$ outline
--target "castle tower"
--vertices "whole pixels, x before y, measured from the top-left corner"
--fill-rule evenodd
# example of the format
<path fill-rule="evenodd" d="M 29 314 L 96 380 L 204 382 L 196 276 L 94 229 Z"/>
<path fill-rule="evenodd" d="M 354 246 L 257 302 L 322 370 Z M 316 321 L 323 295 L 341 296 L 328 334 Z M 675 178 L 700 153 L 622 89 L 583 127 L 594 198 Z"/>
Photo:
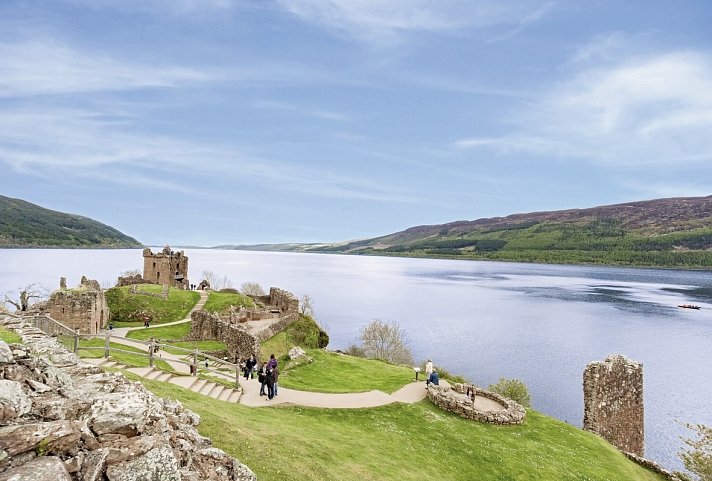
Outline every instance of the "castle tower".
<path fill-rule="evenodd" d="M 588 364 L 583 374 L 584 404 L 584 429 L 596 433 L 621 450 L 643 457 L 644 446 L 643 364 L 631 360 L 621 355 L 607 357 L 604 362 L 593 362 Z"/>
<path fill-rule="evenodd" d="M 173 252 L 168 245 L 161 252 L 157 253 L 153 253 L 150 248 L 145 248 L 143 252 L 144 262 L 143 279 L 149 282 L 165 285 L 181 289 L 187 289 L 189 285 L 188 280 L 188 258 L 183 251 Z"/>

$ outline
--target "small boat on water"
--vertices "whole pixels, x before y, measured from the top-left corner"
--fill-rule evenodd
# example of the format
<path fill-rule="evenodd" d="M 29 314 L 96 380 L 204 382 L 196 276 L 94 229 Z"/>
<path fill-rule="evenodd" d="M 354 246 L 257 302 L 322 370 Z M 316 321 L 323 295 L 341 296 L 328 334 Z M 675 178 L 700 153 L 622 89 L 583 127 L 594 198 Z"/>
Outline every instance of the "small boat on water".
<path fill-rule="evenodd" d="M 693 309 L 698 310 L 702 308 L 699 306 L 688 304 L 681 304 L 683 305 L 678 305 L 678 307 L 688 309 Z"/>

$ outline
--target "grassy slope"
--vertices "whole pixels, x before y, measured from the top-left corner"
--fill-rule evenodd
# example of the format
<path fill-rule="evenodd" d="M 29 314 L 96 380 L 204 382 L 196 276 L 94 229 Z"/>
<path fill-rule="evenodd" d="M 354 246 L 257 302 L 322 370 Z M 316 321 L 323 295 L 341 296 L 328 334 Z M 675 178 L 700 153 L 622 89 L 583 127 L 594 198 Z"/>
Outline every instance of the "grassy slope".
<path fill-rule="evenodd" d="M 341 393 L 348 392 L 363 392 L 376 389 L 387 393 L 391 393 L 399 389 L 408 382 L 414 379 L 414 372 L 412 368 L 401 366 L 392 365 L 379 360 L 365 359 L 318 350 L 312 349 L 307 351 L 307 355 L 312 358 L 315 362 L 303 364 L 293 368 L 289 368 L 289 363 L 280 377 L 280 385 L 288 388 L 321 392 Z"/>
<path fill-rule="evenodd" d="M 8 343 L 22 343 L 21 337 L 13 331 L 1 326 L 0 327 L 0 339 Z"/>
<path fill-rule="evenodd" d="M 131 367 L 149 367 L 149 360 L 147 350 L 142 350 L 132 346 L 123 345 L 119 343 L 110 342 L 110 359 Z M 79 350 L 79 356 L 83 358 L 100 358 L 104 356 L 104 350 L 105 340 L 98 338 L 93 338 L 89 339 L 80 339 Z M 169 372 L 174 372 L 168 363 L 158 358 L 154 358 L 154 366 L 159 369 Z M 137 354 L 117 351 L 116 349 L 134 352 Z"/>
<path fill-rule="evenodd" d="M 168 326 L 162 326 L 144 329 L 129 331 L 126 337 L 133 339 L 146 340 L 153 338 L 160 342 L 187 349 L 198 349 L 202 351 L 218 351 L 225 350 L 226 346 L 223 342 L 212 340 L 191 341 L 183 340 L 190 332 L 191 323 L 187 322 Z M 179 355 L 185 354 L 185 351 L 166 349 L 170 352 Z"/>
<path fill-rule="evenodd" d="M 130 293 L 130 286 L 113 288 L 106 291 L 106 298 L 111 314 L 110 320 L 114 323 L 114 327 L 142 326 L 142 320 L 133 321 L 131 315 L 139 311 L 145 311 L 151 314 L 153 324 L 158 324 L 180 320 L 186 317 L 188 313 L 198 302 L 200 298 L 200 294 L 194 291 L 188 291 L 170 288 L 168 300 L 145 295 Z M 147 284 L 138 286 L 139 291 L 161 292 L 163 286 Z"/>
<path fill-rule="evenodd" d="M 254 307 L 254 303 L 252 299 L 242 294 L 217 292 L 211 291 L 208 299 L 203 308 L 205 310 L 210 312 L 219 313 L 227 310 L 232 306 Z"/>
<path fill-rule="evenodd" d="M 293 407 L 251 409 L 214 400 L 166 383 L 142 380 L 147 387 L 160 396 L 178 399 L 188 408 L 201 415 L 200 433 L 213 439 L 213 444 L 236 457 L 253 469 L 261 481 L 302 480 L 474 480 L 578 480 L 657 481 L 661 478 L 630 462 L 616 449 L 596 436 L 530 410 L 525 426 L 501 427 L 467 421 L 439 410 L 426 401 L 411 405 L 397 404 L 374 409 L 352 409 L 336 410 Z"/>
<path fill-rule="evenodd" d="M 49 210 L 23 200 L 0 196 L 0 247 L 142 247 L 139 242 L 111 227 L 85 217 Z"/>

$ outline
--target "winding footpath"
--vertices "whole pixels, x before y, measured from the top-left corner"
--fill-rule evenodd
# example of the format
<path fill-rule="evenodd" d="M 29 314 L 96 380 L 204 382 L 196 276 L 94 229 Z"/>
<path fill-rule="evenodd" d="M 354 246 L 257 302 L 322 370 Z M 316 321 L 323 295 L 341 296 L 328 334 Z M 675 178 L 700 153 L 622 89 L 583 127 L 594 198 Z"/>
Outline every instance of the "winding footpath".
<path fill-rule="evenodd" d="M 280 405 L 295 405 L 322 408 L 369 408 L 391 404 L 396 402 L 409 403 L 417 402 L 425 398 L 427 393 L 424 382 L 410 382 L 394 393 L 390 394 L 377 390 L 358 393 L 346 393 L 340 394 L 307 392 L 278 387 L 278 395 L 271 400 L 259 395 L 260 385 L 256 379 L 246 380 L 240 377 L 240 390 L 189 374 L 189 366 L 185 364 L 185 359 L 162 349 L 158 358 L 168 363 L 175 373 L 170 373 L 159 369 L 148 367 L 137 368 L 124 366 L 112 360 L 100 358 L 83 360 L 99 366 L 125 370 L 147 379 L 169 382 L 206 396 L 251 407 L 260 407 Z M 145 350 L 146 344 L 125 338 L 130 331 L 146 329 L 143 327 L 115 328 L 112 333 L 112 337 L 118 337 L 115 342 Z M 202 309 L 208 297 L 208 292 L 200 291 L 201 299 L 184 319 L 154 326 L 159 327 L 181 324 L 191 321 L 191 314 L 195 311 Z M 235 376 L 223 374 L 224 381 L 233 381 Z M 99 333 L 105 334 L 106 330 Z"/>

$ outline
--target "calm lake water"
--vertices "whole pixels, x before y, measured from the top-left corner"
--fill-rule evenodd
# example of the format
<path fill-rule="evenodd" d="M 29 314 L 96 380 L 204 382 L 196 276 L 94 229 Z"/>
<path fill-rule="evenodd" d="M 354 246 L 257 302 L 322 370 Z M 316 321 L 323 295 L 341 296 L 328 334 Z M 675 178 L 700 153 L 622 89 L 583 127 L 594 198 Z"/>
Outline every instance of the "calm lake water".
<path fill-rule="evenodd" d="M 407 332 L 417 361 L 431 356 L 435 363 L 484 387 L 503 377 L 522 379 L 531 389 L 533 408 L 580 427 L 583 415 L 582 374 L 587 363 L 619 352 L 644 364 L 646 423 L 646 456 L 672 469 L 682 468 L 676 454 L 682 446 L 679 436 L 688 434 L 682 423 L 712 423 L 712 272 L 459 261 L 188 249 L 190 280 L 197 284 L 204 269 L 229 278 L 237 288 L 244 281 L 257 281 L 265 287 L 277 286 L 312 297 L 317 318 L 330 332 L 330 349 L 343 348 L 357 341 L 359 328 L 373 318 L 399 322 Z M 0 293 L 12 293 L 33 281 L 53 290 L 64 275 L 70 285 L 77 285 L 82 274 L 107 286 L 113 285 L 121 271 L 142 267 L 141 250 L 0 250 Z M 702 305 L 700 312 L 675 307 L 683 302 Z"/>

